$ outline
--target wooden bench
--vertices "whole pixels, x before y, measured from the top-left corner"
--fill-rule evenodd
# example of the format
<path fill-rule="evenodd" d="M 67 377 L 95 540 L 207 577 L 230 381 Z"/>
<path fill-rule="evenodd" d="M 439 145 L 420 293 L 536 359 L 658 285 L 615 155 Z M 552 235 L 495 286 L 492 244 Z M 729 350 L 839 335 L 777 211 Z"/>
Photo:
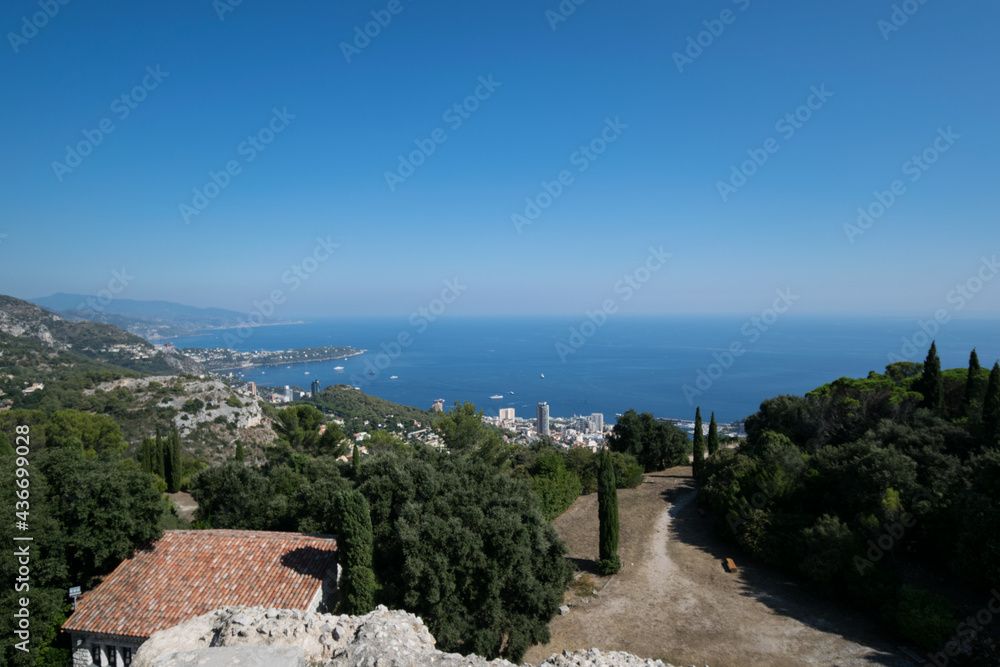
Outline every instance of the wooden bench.
<path fill-rule="evenodd" d="M 737 567 L 735 563 L 731 558 L 726 558 L 726 564 L 727 568 L 730 573 L 737 573 Z"/>

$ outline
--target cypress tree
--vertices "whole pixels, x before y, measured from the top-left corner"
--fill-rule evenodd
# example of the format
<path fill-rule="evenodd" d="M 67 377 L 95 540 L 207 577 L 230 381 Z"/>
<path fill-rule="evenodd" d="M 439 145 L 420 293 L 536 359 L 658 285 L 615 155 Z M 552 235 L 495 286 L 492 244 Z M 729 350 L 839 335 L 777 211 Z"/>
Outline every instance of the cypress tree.
<path fill-rule="evenodd" d="M 144 438 L 141 444 L 139 454 L 139 460 L 142 471 L 148 474 L 152 474 L 153 470 L 153 454 L 154 442 L 152 438 Z"/>
<path fill-rule="evenodd" d="M 716 420 L 713 411 L 711 414 L 710 424 L 707 445 L 708 455 L 711 456 L 717 452 L 719 447 L 719 440 Z"/>
<path fill-rule="evenodd" d="M 243 445 L 241 441 L 237 441 L 235 453 L 234 457 L 237 462 L 244 463 L 245 461 L 245 454 Z"/>
<path fill-rule="evenodd" d="M 155 444 L 155 456 L 153 472 L 157 474 L 161 479 L 166 480 L 165 458 L 164 445 L 160 433 L 159 427 L 157 426 Z"/>
<path fill-rule="evenodd" d="M 693 476 L 697 479 L 700 475 L 704 458 L 704 438 L 702 430 L 702 419 L 700 413 L 700 405 L 696 409 L 696 413 L 693 440 L 693 460 L 692 464 L 693 470 Z"/>
<path fill-rule="evenodd" d="M 618 554 L 619 528 L 619 522 L 617 496 L 617 486 L 613 461 L 609 449 L 603 448 L 601 455 L 598 485 L 599 519 L 599 559 L 597 565 L 599 572 L 604 575 L 616 574 L 622 566 Z"/>
<path fill-rule="evenodd" d="M 943 416 L 944 410 L 944 396 L 943 377 L 939 358 L 936 349 L 936 344 L 933 340 L 924 363 L 923 372 L 920 383 L 920 390 L 924 398 L 921 407 L 925 407 L 931 410 L 936 414 Z"/>
<path fill-rule="evenodd" d="M 993 367 L 990 374 L 983 403 L 983 427 L 987 440 L 994 445 L 1000 444 L 1000 362 L 996 362 Z"/>
<path fill-rule="evenodd" d="M 181 476 L 180 448 L 180 441 L 179 434 L 175 426 L 168 441 L 167 464 L 167 476 L 166 480 L 169 492 L 174 493 L 178 492 L 180 488 Z"/>
<path fill-rule="evenodd" d="M 353 449 L 352 456 L 352 470 L 355 475 L 357 475 L 359 469 L 360 463 L 360 454 L 359 449 L 357 444 L 355 444 Z"/>
<path fill-rule="evenodd" d="M 373 544 L 373 531 L 369 507 L 366 499 L 358 490 L 348 490 L 336 495 L 334 505 L 339 523 L 338 546 L 338 555 L 342 569 L 341 588 L 343 611 L 348 614 L 359 615 L 365 614 L 373 610 L 375 606 L 376 582 L 372 568 Z"/>
<path fill-rule="evenodd" d="M 974 348 L 970 355 L 964 405 L 966 416 L 971 420 L 976 421 L 981 410 L 982 388 L 979 379 L 981 368 L 976 351 Z"/>

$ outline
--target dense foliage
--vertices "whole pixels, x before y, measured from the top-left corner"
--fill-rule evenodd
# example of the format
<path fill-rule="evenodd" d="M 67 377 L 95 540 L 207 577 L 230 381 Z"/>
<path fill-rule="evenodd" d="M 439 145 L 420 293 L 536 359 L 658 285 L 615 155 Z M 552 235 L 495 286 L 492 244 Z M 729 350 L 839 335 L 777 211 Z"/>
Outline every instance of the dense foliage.
<path fill-rule="evenodd" d="M 1000 442 L 985 426 L 989 418 L 978 393 L 984 379 L 976 359 L 971 376 L 966 369 L 941 372 L 933 349 L 927 365 L 890 364 L 885 374 L 871 373 L 867 379 L 842 378 L 800 397 L 786 395 L 766 400 L 746 422 L 747 440 L 738 450 L 723 449 L 706 459 L 701 492 L 713 508 L 719 532 L 763 561 L 802 573 L 827 595 L 845 598 L 881 616 L 904 636 L 929 649 L 938 647 L 957 627 L 946 602 L 921 590 L 902 586 L 906 564 L 919 565 L 985 590 L 1000 584 Z"/>
<path fill-rule="evenodd" d="M 565 468 L 564 455 L 546 451 L 532 452 L 531 462 L 513 460 L 495 432 L 485 427 L 472 406 L 462 406 L 442 421 L 448 453 L 424 447 L 389 446 L 354 463 L 338 463 L 329 456 L 315 457 L 275 448 L 268 464 L 257 470 L 234 461 L 202 472 L 194 479 L 192 493 L 200 505 L 196 516 L 203 524 L 218 527 L 331 533 L 349 537 L 345 558 L 353 564 L 358 543 L 364 543 L 365 523 L 359 511 L 361 496 L 370 508 L 373 579 L 356 579 L 347 587 L 348 605 L 368 605 L 368 590 L 374 591 L 373 601 L 420 614 L 443 649 L 518 660 L 531 644 L 548 641 L 548 623 L 558 609 L 570 572 L 563 546 L 543 513 L 527 469 L 552 472 L 554 480 L 579 480 Z"/>
<path fill-rule="evenodd" d="M 612 451 L 632 455 L 647 472 L 660 470 L 679 465 L 686 465 L 691 451 L 691 444 L 685 432 L 672 423 L 659 421 L 650 413 L 646 412 L 639 414 L 632 409 L 619 417 L 608 438 L 608 445 Z"/>
<path fill-rule="evenodd" d="M 436 413 L 394 403 L 365 393 L 347 385 L 339 384 L 326 387 L 314 397 L 306 398 L 304 402 L 335 414 L 346 419 L 367 420 L 373 423 L 379 423 L 391 414 L 395 420 L 411 422 L 415 420 L 427 424 L 434 422 L 439 417 Z"/>
<path fill-rule="evenodd" d="M 7 612 L 0 616 L 0 664 L 64 666 L 70 662 L 67 639 L 57 631 L 68 615 L 71 606 L 65 592 L 69 586 L 92 587 L 96 576 L 107 574 L 138 547 L 150 542 L 160 534 L 160 520 L 166 506 L 150 477 L 132 460 L 123 458 L 120 433 L 101 416 L 65 411 L 49 417 L 40 412 L 12 411 L 0 413 L 0 539 L 6 545 L 29 546 L 28 580 L 16 581 L 19 565 L 12 546 L 0 552 L 0 607 Z M 22 597 L 30 599 L 30 652 L 17 650 L 13 613 Z M 15 535 L 33 537 L 30 542 L 14 542 Z M 28 526 L 24 531 L 16 529 L 20 520 Z M 15 472 L 18 467 L 28 471 L 24 477 Z M 16 590 L 14 585 L 28 585 L 26 589 Z"/>

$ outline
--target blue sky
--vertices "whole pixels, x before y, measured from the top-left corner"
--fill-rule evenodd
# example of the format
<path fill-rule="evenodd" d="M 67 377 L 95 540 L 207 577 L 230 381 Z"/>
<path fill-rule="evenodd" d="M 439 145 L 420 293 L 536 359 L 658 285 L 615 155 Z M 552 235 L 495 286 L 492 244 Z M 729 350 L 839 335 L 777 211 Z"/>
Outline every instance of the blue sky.
<path fill-rule="evenodd" d="M 987 1 L 906 3 L 909 16 L 886 1 L 771 3 L 755 0 L 674 3 L 585 1 L 557 22 L 558 2 L 448 3 L 216 1 L 52 3 L 14 0 L 0 10 L 4 151 L 0 176 L 0 292 L 28 299 L 60 291 L 96 294 L 124 267 L 129 279 L 120 296 L 244 310 L 280 290 L 279 317 L 410 313 L 439 295 L 448 279 L 468 286 L 450 308 L 453 313 L 582 313 L 612 298 L 627 313 L 760 313 L 782 288 L 797 294 L 796 313 L 927 316 L 944 307 L 953 315 L 994 316 L 1000 311 L 1000 281 L 985 280 L 958 314 L 949 298 L 958 285 L 996 273 L 981 262 L 997 253 L 998 62 L 1000 6 Z M 652 247 L 673 255 L 626 302 L 614 287 L 645 264 Z M 236 172 L 197 215 L 182 212 L 229 162 Z M 386 184 L 400 159 L 430 142 L 435 148 L 404 180 Z M 101 126 L 114 128 L 69 172 L 66 150 L 94 137 Z M 543 180 L 559 195 L 529 224 L 515 224 L 531 199 L 547 203 Z M 343 45 L 378 17 L 390 21 L 346 57 Z M 876 190 L 895 200 L 865 228 L 855 227 L 860 206 L 878 212 Z M 766 163 L 746 166 L 746 182 L 730 181 L 732 168 L 765 153 Z M 477 93 L 460 124 L 445 112 Z M 908 162 L 925 151 L 936 160 L 922 169 Z M 809 118 L 794 126 L 778 124 L 789 113 Z M 143 82 L 130 108 L 119 98 Z M 582 158 L 581 146 L 603 147 L 605 152 Z M 273 139 L 257 151 L 243 141 Z M 293 266 L 312 268 L 295 280 Z M 338 245 L 330 254 L 317 239 Z"/>

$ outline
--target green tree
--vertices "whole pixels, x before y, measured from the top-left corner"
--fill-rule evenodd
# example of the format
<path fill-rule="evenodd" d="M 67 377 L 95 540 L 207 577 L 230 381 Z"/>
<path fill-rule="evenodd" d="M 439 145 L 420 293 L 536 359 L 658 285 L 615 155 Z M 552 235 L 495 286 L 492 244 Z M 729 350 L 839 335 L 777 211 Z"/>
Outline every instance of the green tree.
<path fill-rule="evenodd" d="M 621 567 L 621 563 L 618 553 L 619 529 L 619 522 L 617 496 L 617 487 L 614 467 L 609 450 L 603 449 L 601 456 L 598 491 L 599 515 L 599 559 L 597 565 L 600 574 L 608 575 L 617 573 Z"/>
<path fill-rule="evenodd" d="M 167 451 L 165 455 L 166 480 L 169 493 L 177 493 L 180 489 L 181 476 L 182 472 L 181 461 L 181 451 L 180 438 L 178 430 L 175 426 L 172 430 L 167 443 Z"/>
<path fill-rule="evenodd" d="M 980 380 L 981 368 L 975 348 L 970 353 L 967 381 L 963 405 L 965 409 L 965 415 L 975 422 L 980 417 L 982 396 L 982 385 Z"/>
<path fill-rule="evenodd" d="M 368 503 L 364 496 L 355 489 L 336 494 L 334 504 L 336 521 L 338 526 L 338 557 L 343 568 L 341 587 L 343 609 L 346 614 L 363 615 L 375 608 L 376 581 L 372 568 L 373 540 L 373 532 Z"/>
<path fill-rule="evenodd" d="M 717 452 L 719 447 L 719 440 L 717 424 L 714 413 L 714 410 L 711 414 L 710 424 L 707 445 L 708 455 L 711 456 Z"/>
<path fill-rule="evenodd" d="M 563 545 L 551 525 L 544 520 L 529 483 L 474 453 L 442 452 L 422 447 L 404 451 L 386 451 L 367 457 L 358 477 L 358 488 L 369 501 L 375 540 L 374 569 L 382 588 L 379 599 L 388 606 L 406 609 L 424 619 L 441 649 L 465 654 L 474 653 L 491 659 L 500 656 L 517 663 L 532 644 L 549 642 L 548 623 L 556 614 L 571 573 Z"/>
<path fill-rule="evenodd" d="M 539 498 L 544 515 L 547 520 L 551 520 L 563 513 L 582 492 L 583 486 L 578 476 L 566 468 L 565 456 L 559 451 L 551 450 L 539 455 L 531 471 L 532 484 L 536 494 Z"/>
<path fill-rule="evenodd" d="M 242 441 L 237 441 L 236 446 L 234 457 L 234 460 L 240 463 L 245 463 L 245 453 Z"/>
<path fill-rule="evenodd" d="M 357 475 L 360 465 L 360 454 L 359 447 L 356 443 L 353 448 L 351 463 L 352 465 L 352 470 L 355 476 Z"/>
<path fill-rule="evenodd" d="M 996 362 L 990 373 L 983 404 L 983 426 L 985 435 L 988 441 L 995 445 L 1000 443 L 1000 362 Z"/>
<path fill-rule="evenodd" d="M 488 427 L 482 422 L 483 412 L 477 410 L 470 401 L 460 405 L 456 400 L 454 409 L 436 423 L 436 428 L 440 433 L 447 448 L 456 452 L 474 452 L 486 461 L 499 462 L 503 457 L 503 442 L 499 431 Z"/>
<path fill-rule="evenodd" d="M 704 460 L 704 440 L 702 424 L 702 420 L 700 412 L 700 405 L 696 409 L 693 439 L 693 449 L 692 470 L 694 478 L 697 480 L 700 476 Z"/>
<path fill-rule="evenodd" d="M 157 426 L 155 440 L 155 454 L 153 472 L 162 479 L 166 481 L 166 471 L 167 459 L 165 449 L 165 444 L 162 439 L 159 427 Z"/>
<path fill-rule="evenodd" d="M 933 340 L 923 366 L 923 372 L 918 385 L 919 390 L 924 397 L 921 406 L 929 409 L 939 416 L 944 414 L 944 384 L 940 361 L 936 349 L 936 344 Z"/>

